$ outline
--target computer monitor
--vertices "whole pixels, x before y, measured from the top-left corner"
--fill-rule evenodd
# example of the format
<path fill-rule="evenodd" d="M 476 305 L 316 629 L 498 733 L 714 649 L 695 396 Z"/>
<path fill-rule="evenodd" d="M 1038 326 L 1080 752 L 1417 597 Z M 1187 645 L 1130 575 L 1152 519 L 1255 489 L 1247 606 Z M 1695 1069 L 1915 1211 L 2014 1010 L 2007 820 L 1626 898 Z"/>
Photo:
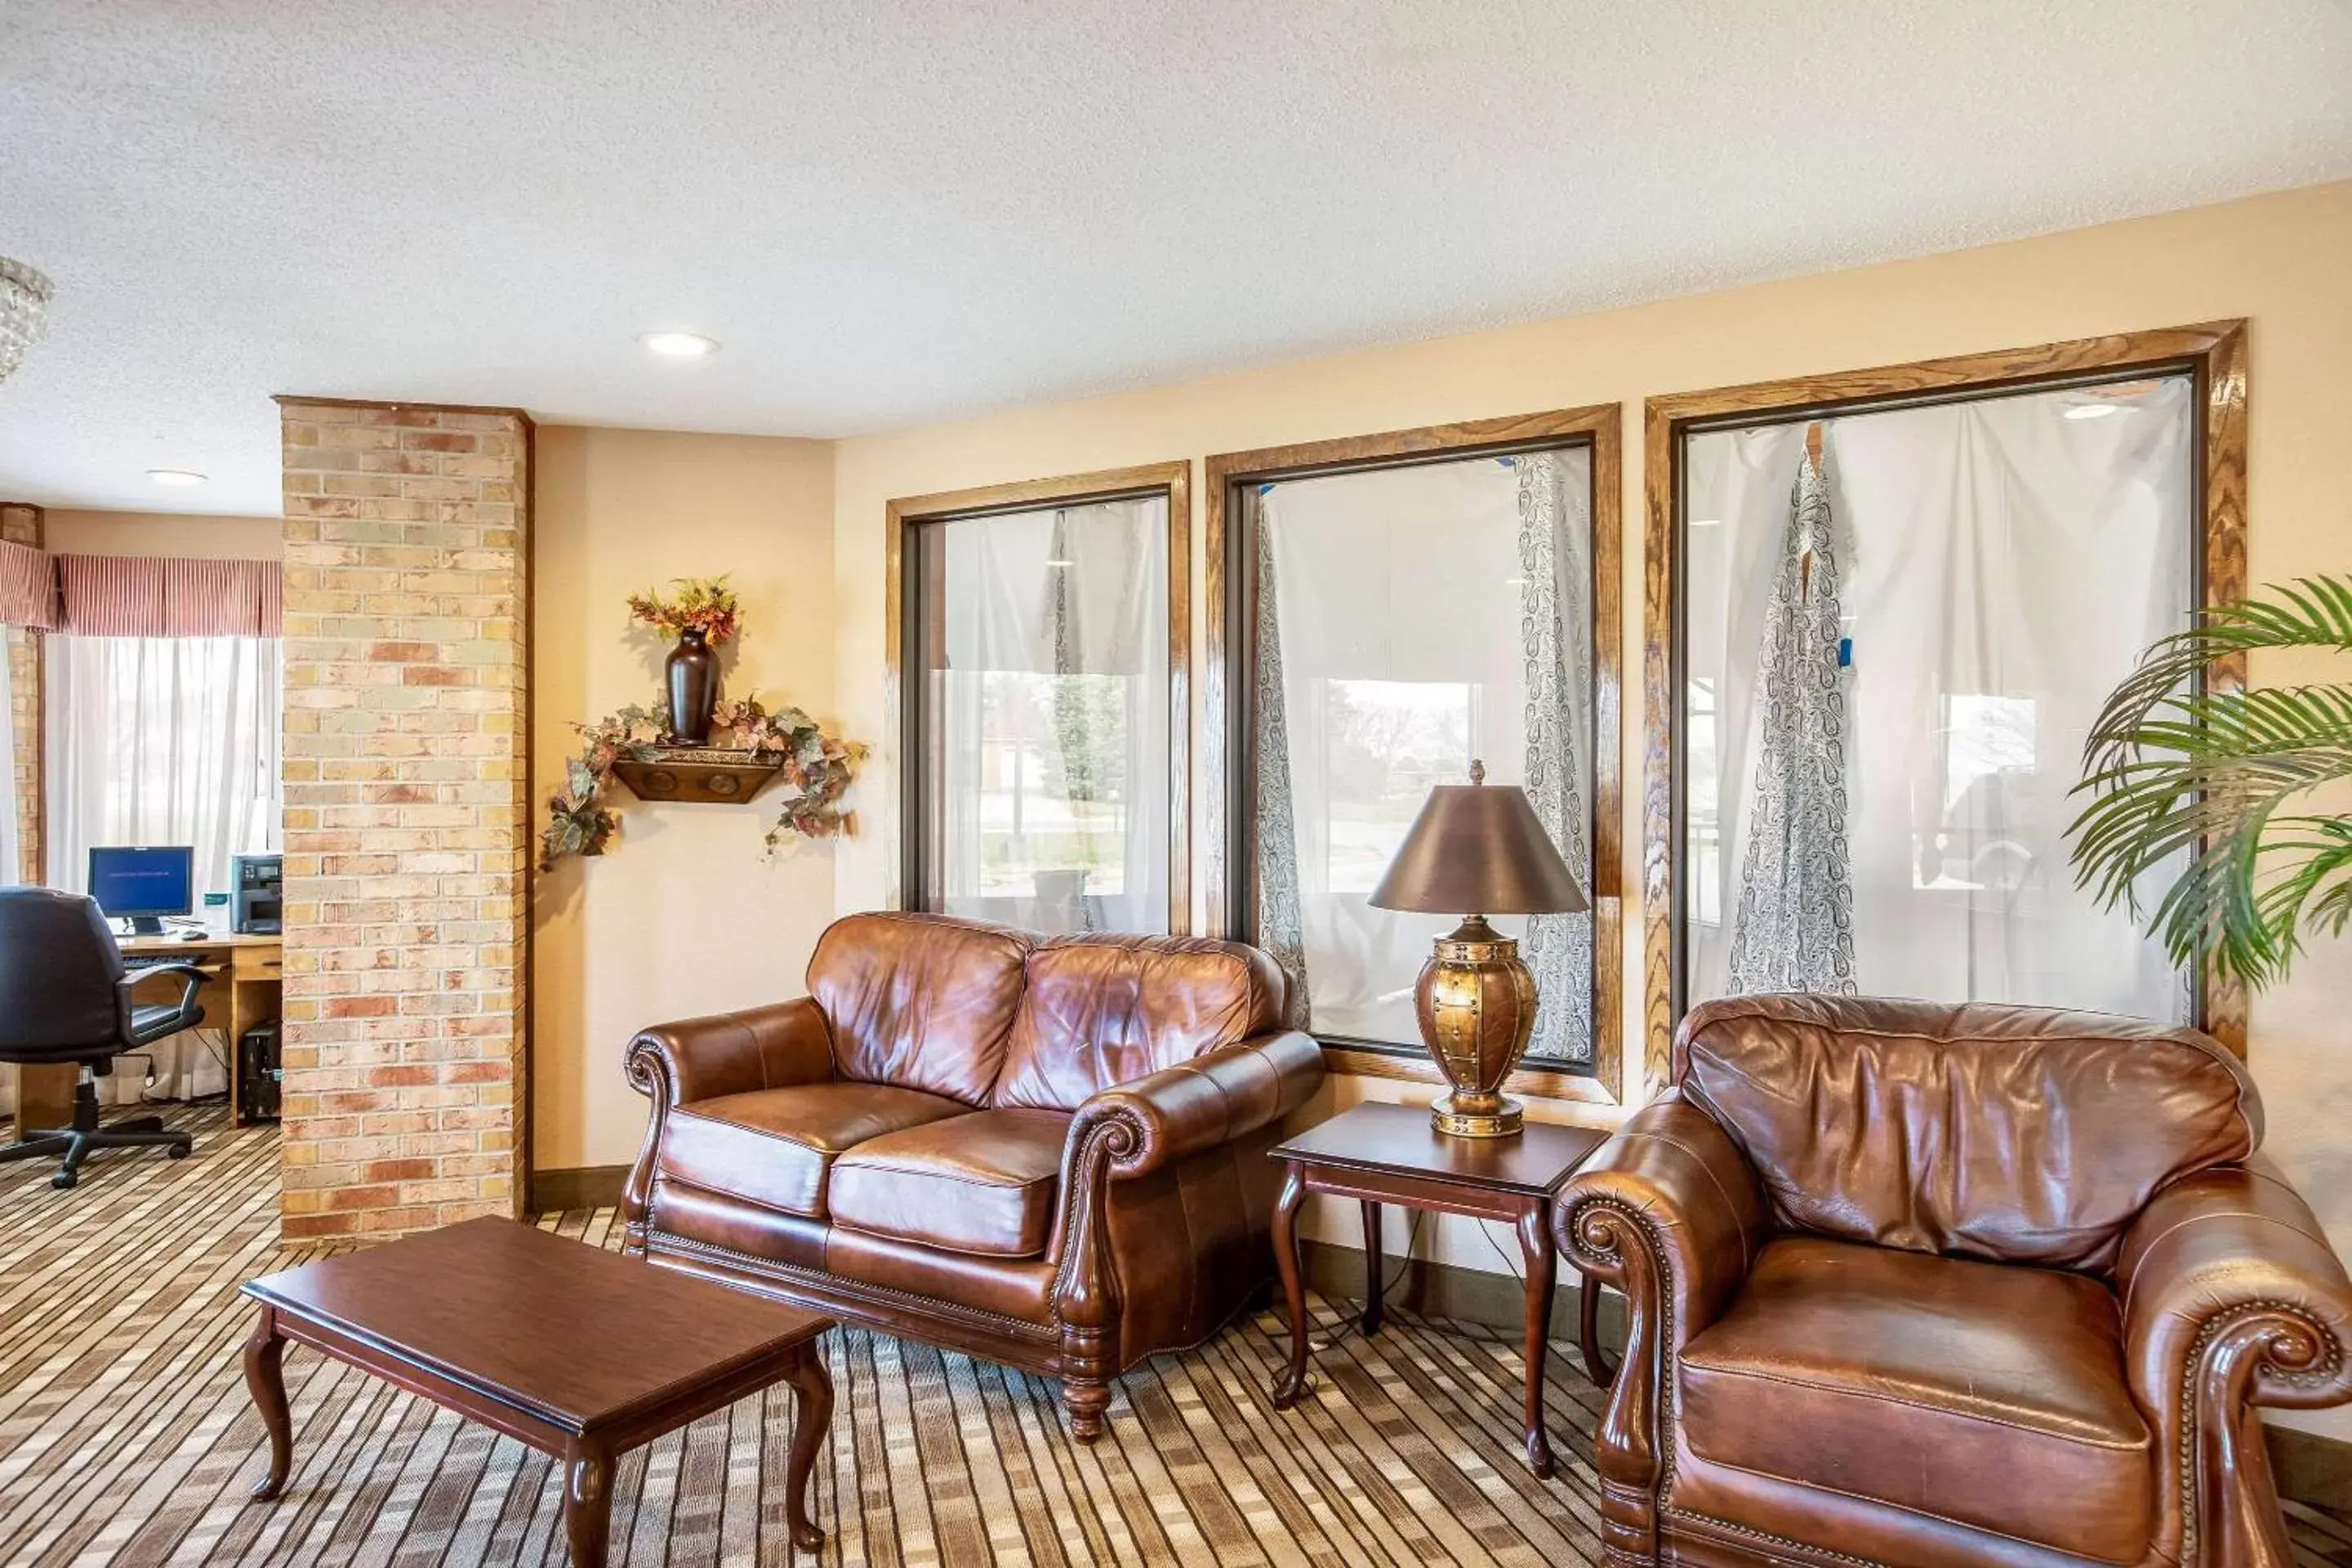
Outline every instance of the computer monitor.
<path fill-rule="evenodd" d="M 187 916 L 193 910 L 193 847 L 94 847 L 89 850 L 88 889 L 108 917 L 131 921 L 134 935 L 162 935 L 161 916 Z"/>

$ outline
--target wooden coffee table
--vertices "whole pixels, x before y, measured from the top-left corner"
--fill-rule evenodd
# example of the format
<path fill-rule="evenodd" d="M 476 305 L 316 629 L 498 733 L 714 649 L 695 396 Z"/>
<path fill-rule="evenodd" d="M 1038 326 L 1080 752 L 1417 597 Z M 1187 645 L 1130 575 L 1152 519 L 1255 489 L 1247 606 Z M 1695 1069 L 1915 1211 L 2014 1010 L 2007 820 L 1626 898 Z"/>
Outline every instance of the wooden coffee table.
<path fill-rule="evenodd" d="M 573 1564 L 593 1568 L 605 1564 L 613 1470 L 618 1455 L 782 1379 L 793 1384 L 796 1406 L 785 1494 L 793 1544 L 815 1551 L 825 1539 L 809 1517 L 809 1473 L 828 1428 L 833 1395 L 819 1342 L 832 1320 L 500 1218 L 482 1218 L 257 1279 L 242 1287 L 259 1305 L 258 1321 L 244 1350 L 247 1382 L 270 1434 L 270 1470 L 252 1494 L 265 1500 L 278 1496 L 291 1468 L 291 1420 L 280 1364 L 287 1342 L 304 1343 L 563 1460 L 565 1521 Z"/>
<path fill-rule="evenodd" d="M 1270 1151 L 1286 1168 L 1274 1218 L 1274 1241 L 1292 1329 L 1291 1362 L 1269 1395 L 1277 1409 L 1289 1409 L 1307 1391 L 1308 1330 L 1295 1224 L 1297 1210 L 1310 1191 L 1359 1198 L 1362 1205 L 1368 1280 L 1360 1331 L 1371 1336 L 1381 1328 L 1382 1283 L 1380 1207 L 1384 1203 L 1515 1224 L 1525 1262 L 1525 1450 L 1528 1466 L 1538 1478 L 1549 1478 L 1555 1468 L 1544 1421 L 1544 1373 L 1555 1272 L 1550 1221 L 1557 1189 L 1609 1136 L 1603 1131 L 1529 1122 L 1518 1135 L 1494 1139 L 1462 1138 L 1436 1132 L 1426 1106 L 1360 1103 Z M 1613 1377 L 1598 1347 L 1597 1290 L 1589 1279 L 1580 1291 L 1580 1342 L 1589 1377 L 1604 1385 Z"/>

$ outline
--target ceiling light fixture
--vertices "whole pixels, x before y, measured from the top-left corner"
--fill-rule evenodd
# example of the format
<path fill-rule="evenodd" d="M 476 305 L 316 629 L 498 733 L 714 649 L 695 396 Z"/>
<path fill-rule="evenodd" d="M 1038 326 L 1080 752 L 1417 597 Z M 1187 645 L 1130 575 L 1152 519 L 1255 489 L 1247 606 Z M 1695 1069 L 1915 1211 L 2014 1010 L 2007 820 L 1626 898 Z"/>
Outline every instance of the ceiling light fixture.
<path fill-rule="evenodd" d="M 1690 520 L 1689 526 L 1693 528 L 1709 528 L 1720 526 L 1720 520 L 1714 518 L 1699 518 Z"/>
<path fill-rule="evenodd" d="M 158 485 L 174 488 L 190 488 L 206 483 L 207 476 L 195 471 L 163 468 L 147 470 L 149 479 Z"/>
<path fill-rule="evenodd" d="M 54 289 L 45 274 L 27 265 L 0 256 L 0 381 L 4 381 L 16 370 L 26 353 L 45 333 L 48 306 Z"/>
<path fill-rule="evenodd" d="M 1067 559 L 1047 559 L 1044 563 L 1048 569 L 1059 569 L 1071 567 L 1075 563 Z"/>
<path fill-rule="evenodd" d="M 2119 406 L 2112 403 L 2081 403 L 2064 410 L 2064 417 L 2076 420 L 2102 418 L 2120 412 Z"/>
<path fill-rule="evenodd" d="M 663 357 L 687 359 L 705 357 L 716 352 L 719 346 L 716 340 L 696 333 L 673 331 L 657 331 L 641 334 L 637 341 L 647 352 Z"/>

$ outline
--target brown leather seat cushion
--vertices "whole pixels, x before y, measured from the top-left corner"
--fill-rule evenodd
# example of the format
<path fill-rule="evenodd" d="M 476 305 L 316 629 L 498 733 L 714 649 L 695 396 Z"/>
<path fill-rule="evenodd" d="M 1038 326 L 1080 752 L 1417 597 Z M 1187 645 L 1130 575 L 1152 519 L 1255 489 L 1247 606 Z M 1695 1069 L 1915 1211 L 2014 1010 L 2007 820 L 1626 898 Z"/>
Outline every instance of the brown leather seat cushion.
<path fill-rule="evenodd" d="M 672 1107 L 657 1156 L 659 1173 L 789 1213 L 817 1218 L 825 1217 L 828 1169 L 836 1155 L 873 1138 L 962 1114 L 969 1107 L 940 1096 L 885 1085 L 836 1080 L 724 1096 Z"/>
<path fill-rule="evenodd" d="M 1017 1109 L 975 1112 L 872 1139 L 835 1161 L 829 1201 L 833 1221 L 843 1227 L 961 1252 L 1016 1258 L 1042 1256 L 1047 1244 L 1069 1114 L 1043 1110 Z"/>
<path fill-rule="evenodd" d="M 1283 974 L 1264 953 L 1244 944 L 1208 939 L 1140 935 L 1090 935 L 1055 938 L 1036 949 L 1027 959 L 1025 993 L 1012 1029 L 1009 1049 L 992 1104 L 1074 1110 L 1096 1093 L 1280 1026 L 1284 993 Z"/>
<path fill-rule="evenodd" d="M 1803 1485 L 1864 1497 L 2105 1562 L 2138 1562 L 2147 1548 L 2158 1455 L 2125 1381 L 2118 1303 L 2104 1285 L 2077 1274 L 1971 1261 L 1802 1237 L 1768 1244 L 1740 1296 L 1722 1318 L 1687 1342 L 1679 1360 L 1685 1438 L 1701 1458 Z"/>

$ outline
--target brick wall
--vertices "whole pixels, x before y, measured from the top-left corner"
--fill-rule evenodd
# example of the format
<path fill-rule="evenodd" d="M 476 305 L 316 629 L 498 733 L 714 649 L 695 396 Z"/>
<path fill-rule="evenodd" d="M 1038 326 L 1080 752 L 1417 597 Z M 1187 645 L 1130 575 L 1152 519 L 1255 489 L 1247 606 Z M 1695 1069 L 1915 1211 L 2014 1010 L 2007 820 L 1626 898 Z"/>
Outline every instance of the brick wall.
<path fill-rule="evenodd" d="M 284 1231 L 288 1237 L 396 1232 L 520 1211 L 530 819 L 526 790 L 527 598 L 530 424 L 520 412 L 281 399 L 286 555 Z"/>
<path fill-rule="evenodd" d="M 41 882 L 45 877 L 42 818 L 40 631 L 11 626 L 4 629 L 9 679 L 14 775 L 10 781 L 10 806 L 16 817 L 20 861 L 16 876 L 25 882 Z M 38 507 L 12 503 L 0 506 L 0 540 L 39 547 L 43 542 L 43 512 Z"/>

